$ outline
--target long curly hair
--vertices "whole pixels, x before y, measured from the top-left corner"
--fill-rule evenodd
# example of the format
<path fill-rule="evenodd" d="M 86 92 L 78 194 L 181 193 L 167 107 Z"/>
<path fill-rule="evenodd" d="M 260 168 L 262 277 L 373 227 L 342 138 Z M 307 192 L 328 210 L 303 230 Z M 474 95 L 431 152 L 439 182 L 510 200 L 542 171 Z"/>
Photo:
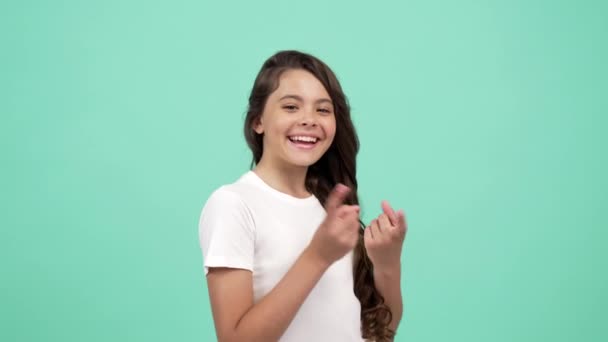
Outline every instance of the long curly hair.
<path fill-rule="evenodd" d="M 249 99 L 247 112 L 244 124 L 244 133 L 247 143 L 253 154 L 252 167 L 260 161 L 263 153 L 262 135 L 253 131 L 254 124 L 262 114 L 269 95 L 278 88 L 280 76 L 288 69 L 303 69 L 314 75 L 323 85 L 333 101 L 336 124 L 336 132 L 332 144 L 323 156 L 308 169 L 305 183 L 306 189 L 315 195 L 324 206 L 330 192 L 337 183 L 342 183 L 351 188 L 350 196 L 346 199 L 346 204 L 359 204 L 357 192 L 356 167 L 356 156 L 359 150 L 359 141 L 350 114 L 350 107 L 337 78 L 333 72 L 324 62 L 309 54 L 293 50 L 284 50 L 276 53 L 265 61 L 255 80 Z M 396 333 L 388 327 L 392 317 L 392 313 L 374 284 L 373 266 L 365 250 L 363 237 L 365 226 L 360 219 L 359 239 L 354 251 L 354 292 L 361 305 L 362 338 L 373 341 L 391 341 Z"/>

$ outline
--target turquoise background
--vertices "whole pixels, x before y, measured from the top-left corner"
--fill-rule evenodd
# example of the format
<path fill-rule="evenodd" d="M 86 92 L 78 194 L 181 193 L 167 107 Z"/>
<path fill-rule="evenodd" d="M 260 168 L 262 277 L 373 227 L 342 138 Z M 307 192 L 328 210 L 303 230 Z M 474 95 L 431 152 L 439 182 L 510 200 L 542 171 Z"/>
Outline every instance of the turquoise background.
<path fill-rule="evenodd" d="M 349 99 L 362 146 L 359 158 L 358 178 L 365 221 L 378 215 L 382 198 L 405 210 L 410 223 L 403 256 L 404 318 L 396 341 L 606 341 L 607 273 L 608 129 L 608 7 L 604 1 L 378 1 L 374 2 L 278 1 L 7 1 L 0 4 L 1 222 L 0 341 L 211 341 L 215 339 L 197 234 L 199 212 L 211 191 L 246 172 L 251 158 L 241 132 L 249 92 L 262 61 L 280 49 L 297 49 L 317 55 L 334 69 Z"/>

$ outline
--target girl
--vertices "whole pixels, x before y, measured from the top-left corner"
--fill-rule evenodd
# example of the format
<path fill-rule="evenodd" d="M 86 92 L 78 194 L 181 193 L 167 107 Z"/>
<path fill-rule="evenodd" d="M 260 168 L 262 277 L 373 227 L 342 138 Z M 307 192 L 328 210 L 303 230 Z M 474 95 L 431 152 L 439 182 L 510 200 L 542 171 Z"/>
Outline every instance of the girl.
<path fill-rule="evenodd" d="M 395 212 L 385 200 L 381 204 L 383 212 L 365 228 L 359 217 L 355 160 L 359 145 L 347 100 L 335 75 L 327 65 L 312 55 L 296 51 L 279 51 L 265 62 L 255 80 L 244 125 L 245 138 L 253 154 L 252 168 L 233 183 L 222 186 L 213 192 L 203 207 L 199 223 L 199 235 L 216 333 L 219 341 L 331 341 L 392 340 L 402 315 L 402 299 L 400 287 L 400 256 L 407 229 L 403 211 Z"/>

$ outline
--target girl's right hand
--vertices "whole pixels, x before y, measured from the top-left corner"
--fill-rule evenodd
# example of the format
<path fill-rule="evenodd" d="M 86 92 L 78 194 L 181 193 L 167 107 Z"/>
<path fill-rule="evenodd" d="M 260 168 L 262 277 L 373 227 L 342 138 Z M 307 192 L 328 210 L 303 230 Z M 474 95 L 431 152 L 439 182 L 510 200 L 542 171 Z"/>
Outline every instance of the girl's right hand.
<path fill-rule="evenodd" d="M 308 248 L 328 266 L 341 258 L 355 247 L 359 238 L 359 231 L 360 227 L 359 216 L 359 205 L 347 205 L 343 204 L 351 189 L 342 184 L 337 184 L 329 195 L 326 204 L 326 208 L 327 216 L 318 228 L 310 242 Z"/>

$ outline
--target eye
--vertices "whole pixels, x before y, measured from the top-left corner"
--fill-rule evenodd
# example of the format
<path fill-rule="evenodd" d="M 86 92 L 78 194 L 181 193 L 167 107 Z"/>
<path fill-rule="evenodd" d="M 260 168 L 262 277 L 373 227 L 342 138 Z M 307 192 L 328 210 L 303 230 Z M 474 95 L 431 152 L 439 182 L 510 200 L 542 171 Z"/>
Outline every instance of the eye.
<path fill-rule="evenodd" d="M 297 106 L 293 105 L 285 105 L 287 106 L 283 106 L 283 108 L 289 111 L 292 111 L 297 109 Z"/>
<path fill-rule="evenodd" d="M 320 111 L 327 114 L 331 113 L 331 111 L 327 109 L 322 108 L 318 110 Z"/>

